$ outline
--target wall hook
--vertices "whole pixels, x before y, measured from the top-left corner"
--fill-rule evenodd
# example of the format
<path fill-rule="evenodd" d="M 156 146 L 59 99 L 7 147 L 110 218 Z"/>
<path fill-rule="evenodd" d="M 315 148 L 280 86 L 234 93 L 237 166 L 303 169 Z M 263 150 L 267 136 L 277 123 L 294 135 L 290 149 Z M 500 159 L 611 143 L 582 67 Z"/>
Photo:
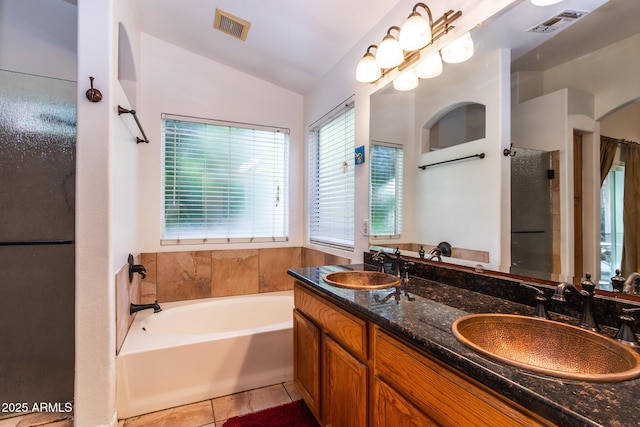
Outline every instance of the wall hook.
<path fill-rule="evenodd" d="M 513 150 L 513 143 L 511 143 L 510 148 L 506 149 L 506 147 L 503 151 L 503 155 L 512 157 L 516 155 L 517 153 L 517 152 Z"/>
<path fill-rule="evenodd" d="M 90 81 L 90 85 L 91 87 L 86 92 L 86 96 L 89 101 L 96 103 L 96 102 L 100 102 L 102 100 L 102 96 L 101 92 L 97 89 L 94 88 L 94 77 L 90 76 L 92 77 L 89 77 Z"/>

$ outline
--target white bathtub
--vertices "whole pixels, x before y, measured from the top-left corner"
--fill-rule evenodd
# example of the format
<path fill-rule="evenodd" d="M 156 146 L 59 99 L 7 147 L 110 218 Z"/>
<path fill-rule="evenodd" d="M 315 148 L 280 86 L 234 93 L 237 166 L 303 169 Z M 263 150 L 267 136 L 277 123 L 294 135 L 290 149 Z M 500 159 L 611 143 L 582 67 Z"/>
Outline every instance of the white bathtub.
<path fill-rule="evenodd" d="M 116 358 L 118 419 L 124 418 L 291 380 L 293 376 L 293 340 L 292 327 L 293 291 L 284 291 L 259 294 L 194 300 L 160 304 L 164 311 L 157 313 L 147 309 L 138 313 Z"/>

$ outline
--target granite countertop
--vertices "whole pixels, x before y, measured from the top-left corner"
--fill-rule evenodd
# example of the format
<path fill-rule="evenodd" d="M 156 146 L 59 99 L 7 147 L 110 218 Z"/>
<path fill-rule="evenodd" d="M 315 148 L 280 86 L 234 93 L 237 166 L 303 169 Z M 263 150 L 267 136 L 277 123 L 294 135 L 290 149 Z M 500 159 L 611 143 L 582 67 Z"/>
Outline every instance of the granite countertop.
<path fill-rule="evenodd" d="M 317 292 L 345 306 L 400 338 L 412 344 L 530 410 L 561 426 L 608 426 L 617 427 L 640 426 L 640 412 L 636 407 L 640 393 L 640 379 L 615 383 L 599 383 L 557 378 L 527 371 L 493 361 L 462 345 L 451 332 L 451 325 L 457 319 L 468 314 L 483 313 L 500 313 L 532 315 L 535 308 L 529 306 L 457 287 L 415 277 L 410 280 L 405 289 L 414 300 L 409 300 L 404 292 L 397 300 L 394 295 L 383 301 L 393 291 L 389 289 L 375 290 L 357 290 L 335 287 L 322 280 L 325 275 L 332 272 L 353 269 L 369 269 L 368 265 L 330 266 L 289 269 L 289 274 Z M 552 319 L 575 324 L 577 319 L 551 313 Z"/>

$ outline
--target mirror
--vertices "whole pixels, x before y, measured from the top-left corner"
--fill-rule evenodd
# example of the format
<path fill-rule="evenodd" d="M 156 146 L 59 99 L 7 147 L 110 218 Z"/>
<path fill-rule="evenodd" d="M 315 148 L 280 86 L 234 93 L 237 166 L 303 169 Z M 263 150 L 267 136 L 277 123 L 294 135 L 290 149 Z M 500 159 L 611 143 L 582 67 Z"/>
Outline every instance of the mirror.
<path fill-rule="evenodd" d="M 452 243 L 454 263 L 472 266 L 479 264 L 490 270 L 556 281 L 578 281 L 587 270 L 606 283 L 615 270 L 616 242 L 610 242 L 610 224 L 615 224 L 601 206 L 599 174 L 599 136 L 640 142 L 640 82 L 638 46 L 640 42 L 640 7 L 625 0 L 566 0 L 554 6 L 534 7 L 529 1 L 519 2 L 472 33 L 477 53 L 467 67 L 445 65 L 444 73 L 435 79 L 421 80 L 420 87 L 410 92 L 398 92 L 386 86 L 370 96 L 370 135 L 372 144 L 379 142 L 404 145 L 405 154 L 403 230 L 401 236 L 370 236 L 371 246 L 399 247 L 403 252 L 415 257 L 422 243 L 427 252 L 441 240 Z M 520 231 L 545 230 L 550 235 L 545 244 L 552 251 L 529 265 L 518 265 L 523 257 L 538 257 L 531 239 L 512 239 L 512 232 L 523 226 L 518 212 L 511 219 L 511 208 L 525 202 L 512 197 L 514 181 L 512 167 L 533 152 L 546 156 L 541 173 L 555 174 L 556 188 L 545 196 L 552 212 L 544 224 Z M 487 105 L 486 138 L 436 151 L 430 151 L 428 129 L 448 112 L 466 102 L 478 102 Z M 487 154 L 484 160 L 472 159 L 435 167 L 433 173 L 420 171 L 415 167 L 426 160 L 437 161 L 463 157 L 482 152 Z M 573 203 L 575 186 L 582 187 L 581 206 Z M 435 113 L 425 117 L 423 113 L 428 103 L 436 104 Z M 500 98 L 505 85 L 510 85 L 511 100 Z M 542 34 L 526 31 L 543 23 Z M 442 103 L 444 91 L 449 91 L 451 103 Z M 580 173 L 574 175 L 574 162 L 581 160 Z M 513 157 L 501 155 L 511 145 Z M 573 21 L 571 14 L 589 12 Z M 510 64 L 508 70 L 501 64 L 506 58 Z M 562 114 L 556 114 L 561 103 L 565 109 Z M 617 190 L 613 186 L 603 199 Z"/>

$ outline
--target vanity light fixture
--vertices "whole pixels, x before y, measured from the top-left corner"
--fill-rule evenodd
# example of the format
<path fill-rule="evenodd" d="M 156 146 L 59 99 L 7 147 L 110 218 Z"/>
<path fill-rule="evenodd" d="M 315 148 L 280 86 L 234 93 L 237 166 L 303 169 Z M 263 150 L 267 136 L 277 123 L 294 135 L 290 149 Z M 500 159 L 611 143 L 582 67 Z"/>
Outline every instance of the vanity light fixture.
<path fill-rule="evenodd" d="M 393 85 L 394 89 L 401 91 L 408 91 L 414 89 L 418 86 L 419 82 L 418 77 L 414 68 L 410 68 L 395 79 L 394 78 Z"/>
<path fill-rule="evenodd" d="M 443 69 L 443 65 L 439 50 L 428 54 L 426 58 L 417 63 L 415 70 L 417 76 L 424 79 L 437 77 L 442 73 Z"/>
<path fill-rule="evenodd" d="M 395 67 L 401 64 L 404 60 L 404 53 L 397 39 L 391 34 L 392 30 L 400 31 L 400 27 L 393 26 L 388 29 L 387 33 L 378 47 L 375 58 L 377 63 L 381 69 L 386 69 Z"/>
<path fill-rule="evenodd" d="M 356 71 L 356 79 L 361 82 L 371 83 L 377 80 L 381 77 L 381 67 L 377 64 L 375 56 L 369 51 L 373 48 L 377 49 L 379 47 L 376 45 L 370 45 L 362 59 L 358 63 Z"/>
<path fill-rule="evenodd" d="M 417 3 L 413 8 L 412 12 L 402 26 L 400 31 L 399 40 L 401 48 L 405 51 L 413 51 L 427 46 L 432 41 L 432 29 L 433 21 L 431 12 L 427 5 L 423 3 Z M 424 18 L 421 14 L 417 12 L 417 7 L 421 7 L 427 12 L 428 20 Z"/>
<path fill-rule="evenodd" d="M 465 61 L 472 57 L 474 52 L 474 44 L 469 31 L 448 45 L 441 49 L 440 53 L 444 62 L 451 63 L 460 63 Z"/>
<path fill-rule="evenodd" d="M 401 73 L 392 83 L 397 90 L 410 90 L 418 86 L 419 78 L 432 78 L 441 74 L 443 66 L 442 61 L 453 63 L 461 62 L 470 58 L 474 53 L 473 40 L 468 32 L 450 45 L 430 54 L 421 50 L 448 33 L 453 27 L 452 23 L 462 16 L 462 11 L 449 10 L 440 17 L 434 21 L 429 7 L 423 3 L 417 3 L 408 18 L 401 27 L 394 26 L 390 27 L 379 46 L 370 45 L 365 54 L 358 63 L 356 71 L 356 80 L 363 83 L 374 83 L 397 68 Z M 419 8 L 425 9 L 428 20 L 418 11 Z M 398 39 L 392 34 L 394 30 L 398 32 Z M 375 56 L 371 50 L 376 47 Z"/>

